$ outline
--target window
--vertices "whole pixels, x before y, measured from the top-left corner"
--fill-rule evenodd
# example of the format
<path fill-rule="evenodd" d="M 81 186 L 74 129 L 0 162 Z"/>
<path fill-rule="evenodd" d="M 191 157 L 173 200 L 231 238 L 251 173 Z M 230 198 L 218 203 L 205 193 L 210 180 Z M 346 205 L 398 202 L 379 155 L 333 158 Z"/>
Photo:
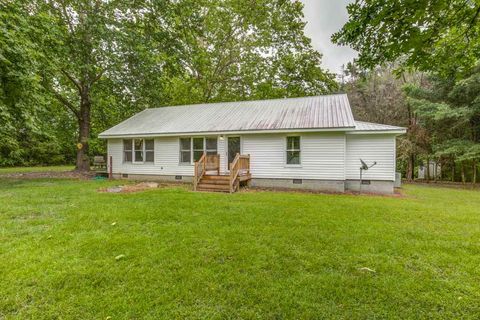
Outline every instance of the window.
<path fill-rule="evenodd" d="M 124 162 L 132 162 L 132 140 L 130 139 L 123 141 L 124 149 Z"/>
<path fill-rule="evenodd" d="M 205 150 L 208 156 L 209 155 L 216 155 L 217 153 L 217 138 L 206 138 L 205 141 Z"/>
<path fill-rule="evenodd" d="M 180 162 L 183 163 L 191 163 L 191 139 L 189 138 L 181 138 L 180 141 Z"/>
<path fill-rule="evenodd" d="M 301 154 L 300 145 L 300 137 L 298 136 L 293 136 L 291 137 L 287 137 L 286 158 L 286 164 L 289 165 L 300 165 L 300 152 Z"/>
<path fill-rule="evenodd" d="M 204 138 L 193 138 L 193 162 L 197 161 L 200 159 L 204 152 Z"/>
<path fill-rule="evenodd" d="M 205 152 L 209 155 L 216 155 L 218 151 L 217 148 L 217 138 L 194 137 L 196 138 L 180 138 L 180 163 L 191 163 L 199 160 Z"/>
<path fill-rule="evenodd" d="M 145 162 L 154 162 L 154 141 L 153 139 L 151 140 L 145 140 Z"/>
<path fill-rule="evenodd" d="M 143 139 L 134 139 L 134 162 L 143 162 L 144 160 L 144 143 Z"/>
<path fill-rule="evenodd" d="M 147 162 L 154 162 L 154 139 L 127 139 L 123 140 L 124 150 L 124 162 L 144 163 Z"/>

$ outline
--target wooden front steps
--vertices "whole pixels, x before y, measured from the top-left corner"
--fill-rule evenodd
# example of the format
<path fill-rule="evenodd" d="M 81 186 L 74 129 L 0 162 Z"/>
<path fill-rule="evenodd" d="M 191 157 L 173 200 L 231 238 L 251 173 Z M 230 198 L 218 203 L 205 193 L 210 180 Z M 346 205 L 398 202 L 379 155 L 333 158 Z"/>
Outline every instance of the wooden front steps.
<path fill-rule="evenodd" d="M 204 153 L 197 162 L 194 163 L 193 191 L 212 191 L 233 193 L 239 190 L 241 182 L 249 181 L 251 179 L 250 168 L 250 156 L 237 153 L 235 158 L 232 163 L 229 164 L 230 172 L 228 175 L 220 175 L 220 157 L 218 154 L 210 155 Z M 212 175 L 211 172 L 217 173 Z"/>
<path fill-rule="evenodd" d="M 230 176 L 224 175 L 204 175 L 200 180 L 197 186 L 197 191 L 223 192 L 230 192 Z"/>
<path fill-rule="evenodd" d="M 220 192 L 230 192 L 230 175 L 204 175 L 200 180 L 197 186 L 197 191 Z M 251 175 L 242 175 L 237 178 L 239 183 L 245 181 L 251 180 Z"/>

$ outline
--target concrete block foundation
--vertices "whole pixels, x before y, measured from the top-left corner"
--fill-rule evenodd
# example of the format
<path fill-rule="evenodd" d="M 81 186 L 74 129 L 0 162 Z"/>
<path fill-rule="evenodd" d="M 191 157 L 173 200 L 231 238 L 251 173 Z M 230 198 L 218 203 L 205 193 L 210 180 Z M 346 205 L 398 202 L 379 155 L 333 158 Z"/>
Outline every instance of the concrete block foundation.
<path fill-rule="evenodd" d="M 342 193 L 346 191 L 351 191 L 358 192 L 360 189 L 360 180 L 328 180 L 306 179 L 284 179 L 262 178 L 253 178 L 249 185 L 254 188 L 289 189 L 319 191 Z M 151 181 L 175 183 L 193 183 L 193 177 L 189 176 L 157 175 L 133 174 L 128 174 L 114 173 L 113 176 L 116 179 L 128 179 L 142 181 Z M 361 187 L 362 192 L 368 193 L 385 194 L 394 194 L 394 181 L 366 180 Z"/>
<path fill-rule="evenodd" d="M 305 179 L 275 179 L 257 178 L 253 178 L 250 183 L 250 187 L 269 188 L 307 190 L 319 191 L 336 192 L 343 193 L 345 190 L 345 186 L 344 181 L 336 180 L 327 180 Z"/>
<path fill-rule="evenodd" d="M 184 176 L 162 175 L 157 175 L 135 174 L 128 174 L 114 173 L 112 178 L 119 179 L 126 179 L 142 181 L 156 181 L 160 182 L 181 183 L 193 183 L 193 177 L 189 176 Z"/>
<path fill-rule="evenodd" d="M 361 191 L 366 193 L 385 194 L 394 194 L 394 181 L 365 180 L 361 187 Z M 359 192 L 360 190 L 360 180 L 345 180 L 345 189 L 350 191 Z"/>

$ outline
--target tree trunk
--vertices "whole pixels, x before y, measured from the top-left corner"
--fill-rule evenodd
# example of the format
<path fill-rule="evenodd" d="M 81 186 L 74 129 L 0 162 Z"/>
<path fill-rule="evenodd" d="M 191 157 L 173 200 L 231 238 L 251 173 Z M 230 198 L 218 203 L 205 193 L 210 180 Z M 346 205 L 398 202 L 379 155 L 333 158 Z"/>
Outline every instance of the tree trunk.
<path fill-rule="evenodd" d="M 462 182 L 464 185 L 466 181 L 465 174 L 465 169 L 463 161 L 461 164 L 461 176 Z"/>
<path fill-rule="evenodd" d="M 77 144 L 77 148 L 76 171 L 90 171 L 90 163 L 88 155 L 89 147 L 88 141 L 90 133 L 90 117 L 91 103 L 88 89 L 83 89 L 81 95 L 80 107 L 80 111 L 78 120 L 79 128 L 79 134 Z"/>
<path fill-rule="evenodd" d="M 476 184 L 477 180 L 477 162 L 475 159 L 473 162 L 473 171 L 472 184 Z"/>
<path fill-rule="evenodd" d="M 430 179 L 430 162 L 429 157 L 427 157 L 426 162 L 426 168 L 425 179 L 428 183 Z"/>
<path fill-rule="evenodd" d="M 414 156 L 415 155 L 411 154 L 408 159 L 407 169 L 406 176 L 407 180 L 409 181 L 413 181 L 414 177 Z"/>
<path fill-rule="evenodd" d="M 452 182 L 455 182 L 455 162 L 452 163 L 451 179 Z"/>

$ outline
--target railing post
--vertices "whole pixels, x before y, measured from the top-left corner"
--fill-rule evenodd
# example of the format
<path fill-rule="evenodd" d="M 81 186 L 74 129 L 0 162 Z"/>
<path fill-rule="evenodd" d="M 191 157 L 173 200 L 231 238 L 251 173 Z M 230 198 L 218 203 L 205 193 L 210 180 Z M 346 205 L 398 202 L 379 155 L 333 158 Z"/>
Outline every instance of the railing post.
<path fill-rule="evenodd" d="M 113 164 L 112 156 L 109 156 L 109 164 L 108 168 L 109 166 L 108 178 L 111 179 L 113 178 L 113 172 L 112 168 Z"/>
<path fill-rule="evenodd" d="M 193 183 L 194 191 L 196 191 L 197 185 L 196 180 L 197 182 L 197 162 L 194 162 L 194 176 Z"/>

